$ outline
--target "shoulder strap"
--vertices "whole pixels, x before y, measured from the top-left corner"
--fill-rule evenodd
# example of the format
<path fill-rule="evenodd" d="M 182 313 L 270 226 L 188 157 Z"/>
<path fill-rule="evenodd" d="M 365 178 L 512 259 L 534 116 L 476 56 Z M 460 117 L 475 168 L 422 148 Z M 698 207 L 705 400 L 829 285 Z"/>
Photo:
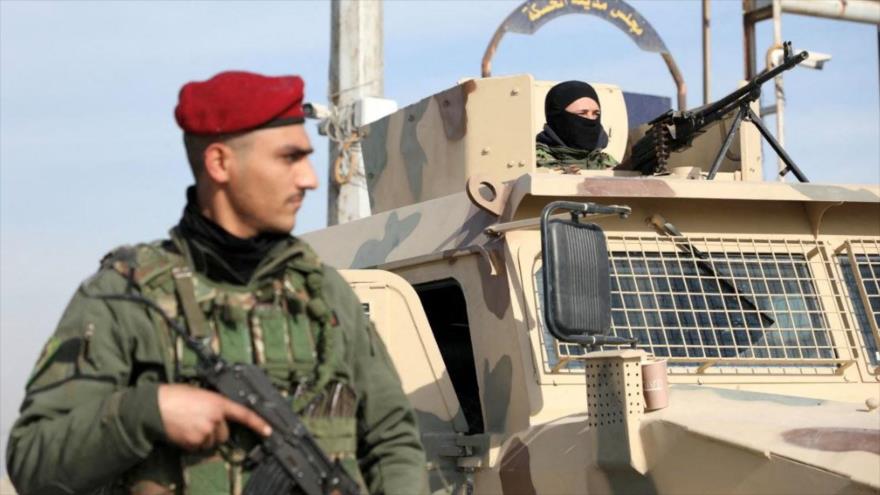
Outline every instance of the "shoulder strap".
<path fill-rule="evenodd" d="M 274 273 L 281 267 L 291 268 L 304 273 L 320 272 L 321 268 L 321 263 L 317 256 L 310 246 L 305 242 L 297 238 L 293 238 L 289 245 L 279 250 L 273 257 L 272 261 L 263 266 L 259 267 L 254 275 L 253 279 L 259 279 Z"/>
<path fill-rule="evenodd" d="M 178 266 L 172 269 L 172 274 L 176 291 L 180 300 L 187 326 L 192 335 L 197 338 L 203 338 L 208 336 L 207 326 L 204 314 L 196 301 L 195 292 L 195 287 L 191 270 L 185 266 Z"/>

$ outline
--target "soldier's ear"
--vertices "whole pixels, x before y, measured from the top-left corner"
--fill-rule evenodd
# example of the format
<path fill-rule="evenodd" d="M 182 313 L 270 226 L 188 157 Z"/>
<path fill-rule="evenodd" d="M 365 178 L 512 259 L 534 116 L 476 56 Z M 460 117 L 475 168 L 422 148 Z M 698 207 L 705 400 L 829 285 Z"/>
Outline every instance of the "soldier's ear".
<path fill-rule="evenodd" d="M 230 181 L 230 171 L 235 159 L 235 155 L 231 147 L 221 142 L 214 142 L 205 147 L 203 156 L 204 172 L 207 178 L 216 183 L 224 184 Z"/>

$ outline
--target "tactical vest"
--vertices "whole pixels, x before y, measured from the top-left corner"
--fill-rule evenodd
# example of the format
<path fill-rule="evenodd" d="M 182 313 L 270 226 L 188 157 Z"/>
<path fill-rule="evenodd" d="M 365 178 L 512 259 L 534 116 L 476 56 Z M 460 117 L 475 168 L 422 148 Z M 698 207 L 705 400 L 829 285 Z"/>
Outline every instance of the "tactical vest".
<path fill-rule="evenodd" d="M 561 146 L 552 147 L 540 142 L 536 146 L 536 162 L 538 167 L 543 167 L 568 173 L 575 173 L 579 170 L 603 170 L 617 166 L 618 162 L 611 156 L 599 149 L 589 151 Z"/>
<path fill-rule="evenodd" d="M 356 462 L 356 414 L 358 399 L 351 384 L 350 371 L 344 361 L 343 340 L 335 316 L 322 297 L 323 268 L 317 257 L 305 243 L 298 241 L 281 257 L 277 269 L 247 286 L 236 286 L 212 281 L 190 269 L 182 255 L 170 251 L 157 243 L 137 246 L 125 256 L 111 255 L 104 262 L 124 275 L 131 276 L 143 295 L 158 303 L 167 313 L 229 362 L 253 363 L 263 368 L 330 457 L 339 460 L 363 487 L 363 481 Z M 124 481 L 125 492 L 146 495 L 173 493 L 200 495 L 240 494 L 250 474 L 241 464 L 255 437 L 237 427 L 232 436 L 239 446 L 224 445 L 212 452 L 190 454 L 168 447 L 159 448 L 144 462 L 131 470 Z M 150 315 L 165 349 L 165 374 L 170 382 L 197 384 L 196 356 L 158 315 Z"/>

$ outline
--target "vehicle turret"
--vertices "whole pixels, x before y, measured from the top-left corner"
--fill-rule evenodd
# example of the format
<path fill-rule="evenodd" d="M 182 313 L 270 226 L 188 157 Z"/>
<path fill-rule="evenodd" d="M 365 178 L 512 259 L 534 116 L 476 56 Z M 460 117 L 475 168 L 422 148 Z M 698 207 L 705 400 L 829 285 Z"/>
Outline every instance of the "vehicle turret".
<path fill-rule="evenodd" d="M 478 177 L 503 182 L 531 173 L 554 173 L 536 166 L 535 153 L 535 137 L 544 125 L 544 98 L 555 81 L 538 81 L 528 74 L 465 80 L 450 88 L 416 102 L 362 129 L 362 148 L 372 211 L 376 213 L 460 192 L 469 178 Z M 647 122 L 669 108 L 668 98 L 624 92 L 613 84 L 594 83 L 602 109 L 602 124 L 609 138 L 605 151 L 619 162 L 624 162 L 633 143 L 643 136 L 647 128 Z M 724 159 L 718 180 L 762 180 L 760 138 L 755 129 L 743 125 Z M 731 115 L 702 135 L 692 148 L 673 157 L 668 166 L 668 173 L 677 177 L 701 178 L 708 172 L 711 158 L 706 159 L 720 147 L 733 116 Z M 639 177 L 641 172 L 617 169 L 601 171 L 581 171 L 582 176 Z"/>

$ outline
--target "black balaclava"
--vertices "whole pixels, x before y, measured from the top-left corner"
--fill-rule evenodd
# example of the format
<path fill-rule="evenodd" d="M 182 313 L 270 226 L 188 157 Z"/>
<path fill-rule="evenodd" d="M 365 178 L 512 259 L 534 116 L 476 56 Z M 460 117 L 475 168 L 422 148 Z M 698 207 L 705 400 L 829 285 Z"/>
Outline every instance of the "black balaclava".
<path fill-rule="evenodd" d="M 594 120 L 585 118 L 568 112 L 564 109 L 574 101 L 583 97 L 589 97 L 599 103 L 598 95 L 593 87 L 583 81 L 567 81 L 558 84 L 549 90 L 545 100 L 545 116 L 547 124 L 568 147 L 586 150 L 592 150 L 599 147 L 600 138 L 603 133 L 601 122 L 601 117 Z"/>
<path fill-rule="evenodd" d="M 203 273 L 212 280 L 239 285 L 247 284 L 262 259 L 279 243 L 291 237 L 287 234 L 275 233 L 262 233 L 252 238 L 244 239 L 235 236 L 200 213 L 194 186 L 187 189 L 187 204 L 177 228 L 190 246 L 190 251 L 195 270 Z"/>

